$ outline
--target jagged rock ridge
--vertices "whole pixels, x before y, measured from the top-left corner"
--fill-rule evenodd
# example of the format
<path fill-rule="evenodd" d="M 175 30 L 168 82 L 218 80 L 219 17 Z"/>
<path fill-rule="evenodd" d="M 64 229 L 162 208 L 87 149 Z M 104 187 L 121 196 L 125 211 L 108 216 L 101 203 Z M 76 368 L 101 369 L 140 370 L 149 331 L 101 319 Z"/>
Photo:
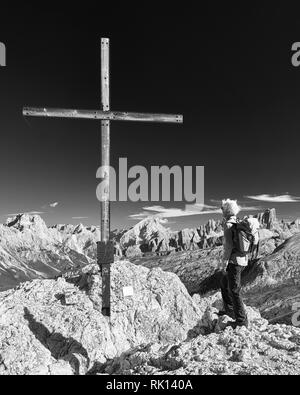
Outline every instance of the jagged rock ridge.
<path fill-rule="evenodd" d="M 120 245 L 124 255 L 131 258 L 146 255 L 150 253 L 156 253 L 159 255 L 164 255 L 173 252 L 189 251 L 216 247 L 222 245 L 223 241 L 223 234 L 222 221 L 209 220 L 207 224 L 202 225 L 195 229 L 184 229 L 178 232 L 174 232 L 164 227 L 160 217 L 151 217 L 144 220 L 125 233 L 120 240 Z M 263 235 L 263 238 L 271 232 L 272 236 L 280 237 L 285 240 L 292 236 L 295 233 L 300 231 L 299 220 L 290 223 L 278 220 L 275 208 L 264 212 L 256 216 L 260 222 Z"/>

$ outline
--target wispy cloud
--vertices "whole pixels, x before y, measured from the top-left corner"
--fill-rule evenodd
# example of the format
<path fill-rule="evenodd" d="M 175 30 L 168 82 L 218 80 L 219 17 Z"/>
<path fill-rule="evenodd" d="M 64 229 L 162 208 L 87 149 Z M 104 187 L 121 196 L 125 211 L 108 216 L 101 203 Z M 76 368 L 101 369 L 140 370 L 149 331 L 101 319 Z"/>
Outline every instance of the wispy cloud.
<path fill-rule="evenodd" d="M 175 208 L 165 208 L 161 206 L 155 206 L 151 207 L 144 207 L 142 213 L 132 215 L 128 218 L 135 220 L 141 220 L 151 216 L 155 216 L 163 218 L 175 218 L 191 216 L 199 215 L 212 214 L 217 214 L 221 213 L 221 210 L 216 208 L 213 211 L 212 209 L 208 210 L 199 210 L 199 208 L 190 206 L 184 210 Z"/>
<path fill-rule="evenodd" d="M 154 216 L 165 218 L 174 218 L 194 216 L 202 215 L 206 215 L 223 214 L 220 208 L 215 206 L 201 205 L 195 205 L 189 205 L 184 208 L 186 209 L 171 208 L 167 208 L 160 206 L 144 207 L 142 213 L 131 215 L 129 218 L 133 220 L 142 220 L 149 217 Z M 242 211 L 257 211 L 261 209 L 258 207 L 250 207 L 242 207 Z"/>
<path fill-rule="evenodd" d="M 73 220 L 78 220 L 89 219 L 89 217 L 72 217 Z"/>
<path fill-rule="evenodd" d="M 241 207 L 241 211 L 244 212 L 259 211 L 265 210 L 262 207 L 258 206 L 242 206 L 244 205 L 240 206 Z"/>
<path fill-rule="evenodd" d="M 262 194 L 263 195 L 251 196 L 246 196 L 246 198 L 253 200 L 264 202 L 279 203 L 295 203 L 300 202 L 300 197 L 296 197 L 289 194 L 282 195 L 278 195 Z"/>
<path fill-rule="evenodd" d="M 29 212 L 16 213 L 12 214 L 7 214 L 6 217 L 15 217 L 21 214 L 34 215 L 42 215 L 46 213 L 44 212 L 36 211 L 33 211 Z"/>

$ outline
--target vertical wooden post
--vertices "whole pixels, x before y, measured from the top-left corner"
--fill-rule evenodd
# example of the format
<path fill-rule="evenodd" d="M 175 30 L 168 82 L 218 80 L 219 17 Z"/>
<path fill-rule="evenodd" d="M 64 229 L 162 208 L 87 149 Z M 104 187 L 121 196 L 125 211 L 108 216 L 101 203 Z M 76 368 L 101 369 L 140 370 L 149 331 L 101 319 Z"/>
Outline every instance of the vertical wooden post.
<path fill-rule="evenodd" d="M 102 121 L 102 167 L 105 168 L 105 179 L 103 180 L 105 184 L 104 195 L 102 198 L 102 208 L 101 231 L 101 242 L 108 242 L 110 237 L 110 176 L 109 172 L 110 160 L 110 121 Z M 102 111 L 110 111 L 110 66 L 109 39 L 102 39 L 101 44 L 101 69 L 102 91 Z"/>
<path fill-rule="evenodd" d="M 104 174 L 104 190 L 101 202 L 101 240 L 98 246 L 98 263 L 100 264 L 102 273 L 102 311 L 105 316 L 110 316 L 111 312 L 110 308 L 111 286 L 110 272 L 111 266 L 114 260 L 114 248 L 113 244 L 110 240 L 110 158 L 110 121 L 102 121 L 102 168 L 105 169 Z M 101 39 L 101 73 L 102 95 L 102 111 L 110 111 L 110 47 L 109 39 Z"/>

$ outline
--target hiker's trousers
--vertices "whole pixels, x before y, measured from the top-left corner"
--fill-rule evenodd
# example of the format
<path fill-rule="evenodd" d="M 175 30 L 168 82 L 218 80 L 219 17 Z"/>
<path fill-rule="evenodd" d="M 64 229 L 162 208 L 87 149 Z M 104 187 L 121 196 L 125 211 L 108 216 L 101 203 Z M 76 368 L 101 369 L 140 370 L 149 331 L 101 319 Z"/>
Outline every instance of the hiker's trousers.
<path fill-rule="evenodd" d="M 226 274 L 223 275 L 221 281 L 221 289 L 224 306 L 225 311 L 231 315 L 235 316 L 236 322 L 240 324 L 245 324 L 247 321 L 247 316 L 244 304 L 241 295 L 241 277 L 243 270 L 244 272 L 245 267 L 241 266 L 231 263 L 229 263 Z"/>

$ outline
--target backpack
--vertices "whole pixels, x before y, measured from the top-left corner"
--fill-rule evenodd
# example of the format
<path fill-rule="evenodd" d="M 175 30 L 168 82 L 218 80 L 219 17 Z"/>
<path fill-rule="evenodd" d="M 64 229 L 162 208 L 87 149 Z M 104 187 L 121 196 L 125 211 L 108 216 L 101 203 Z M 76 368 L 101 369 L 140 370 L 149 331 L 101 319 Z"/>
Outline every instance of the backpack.
<path fill-rule="evenodd" d="M 242 220 L 238 220 L 234 227 L 234 231 L 233 238 L 234 248 L 238 253 L 246 255 L 253 253 L 257 249 L 258 251 L 259 241 L 259 230 L 260 226 L 259 221 L 255 218 L 251 218 L 247 217 Z"/>

